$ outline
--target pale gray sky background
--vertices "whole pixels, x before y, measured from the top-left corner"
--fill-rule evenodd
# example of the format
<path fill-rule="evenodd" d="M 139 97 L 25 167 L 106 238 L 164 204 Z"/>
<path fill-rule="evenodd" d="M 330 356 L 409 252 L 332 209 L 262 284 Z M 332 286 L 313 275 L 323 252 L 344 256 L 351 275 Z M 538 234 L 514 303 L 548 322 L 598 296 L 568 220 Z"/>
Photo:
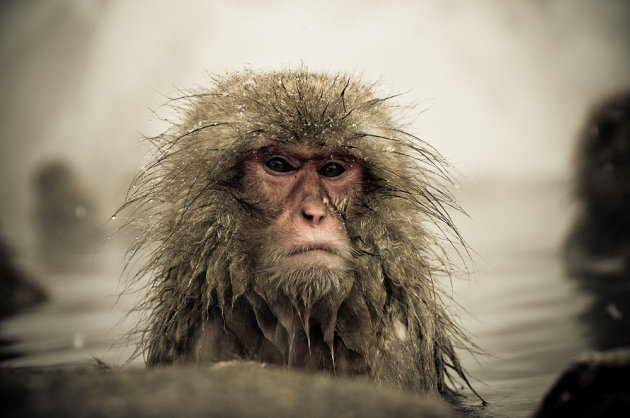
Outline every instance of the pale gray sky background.
<path fill-rule="evenodd" d="M 140 134 L 156 134 L 160 127 L 148 109 L 157 108 L 176 87 L 186 88 L 207 83 L 207 73 L 253 68 L 262 70 L 294 67 L 302 64 L 313 70 L 342 71 L 360 74 L 367 80 L 381 80 L 387 92 L 407 92 L 402 101 L 416 102 L 423 113 L 414 121 L 413 130 L 438 148 L 463 175 L 464 181 L 485 178 L 508 180 L 568 178 L 575 137 L 592 103 L 630 85 L 630 1 L 540 0 L 436 0 L 212 1 L 190 0 L 154 1 L 101 0 L 13 1 L 0 4 L 0 233 L 10 241 L 21 242 L 28 230 L 31 191 L 30 176 L 39 163 L 48 157 L 65 156 L 84 177 L 84 184 L 95 189 L 105 217 L 121 203 L 120 196 L 144 152 L 139 141 Z"/>

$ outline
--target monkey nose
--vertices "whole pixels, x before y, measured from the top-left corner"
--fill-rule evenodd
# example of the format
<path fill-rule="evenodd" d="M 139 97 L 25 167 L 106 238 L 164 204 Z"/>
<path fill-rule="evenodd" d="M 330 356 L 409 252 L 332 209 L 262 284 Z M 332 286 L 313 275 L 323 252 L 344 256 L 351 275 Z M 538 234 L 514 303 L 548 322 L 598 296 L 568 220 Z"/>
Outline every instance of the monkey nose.
<path fill-rule="evenodd" d="M 320 224 L 323 221 L 327 214 L 327 209 L 326 205 L 324 201 L 320 199 L 310 199 L 302 203 L 301 208 L 301 214 L 303 219 L 308 223 L 315 226 Z"/>

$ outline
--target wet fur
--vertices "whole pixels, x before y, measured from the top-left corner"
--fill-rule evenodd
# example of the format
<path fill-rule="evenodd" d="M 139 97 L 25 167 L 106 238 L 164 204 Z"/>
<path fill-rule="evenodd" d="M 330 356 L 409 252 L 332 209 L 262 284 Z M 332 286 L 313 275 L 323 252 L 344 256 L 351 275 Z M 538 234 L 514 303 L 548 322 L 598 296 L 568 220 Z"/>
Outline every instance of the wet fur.
<path fill-rule="evenodd" d="M 459 246 L 462 242 L 446 210 L 459 208 L 441 184 L 449 181 L 441 156 L 428 144 L 403 131 L 394 117 L 401 110 L 390 97 L 375 98 L 374 87 L 346 75 L 330 75 L 302 71 L 258 73 L 248 71 L 214 78 L 212 86 L 171 101 L 183 117 L 161 136 L 149 139 L 155 146 L 155 156 L 136 178 L 124 208 L 145 230 L 130 254 L 145 254 L 147 259 L 137 276 L 151 276 L 147 296 L 141 308 L 149 314 L 141 326 L 141 345 L 148 365 L 246 359 L 364 377 L 370 380 L 422 392 L 445 393 L 452 372 L 466 380 L 453 345 L 467 341 L 446 311 L 437 278 L 447 276 L 450 263 L 442 246 Z M 320 268 L 281 272 L 256 265 L 256 260 L 274 255 L 257 255 L 261 246 L 270 245 L 264 232 L 276 215 L 243 192 L 243 161 L 247 153 L 271 142 L 339 147 L 362 159 L 365 168 L 361 195 L 349 202 L 334 202 L 348 233 L 351 248 L 345 254 L 347 269 L 339 273 Z"/>

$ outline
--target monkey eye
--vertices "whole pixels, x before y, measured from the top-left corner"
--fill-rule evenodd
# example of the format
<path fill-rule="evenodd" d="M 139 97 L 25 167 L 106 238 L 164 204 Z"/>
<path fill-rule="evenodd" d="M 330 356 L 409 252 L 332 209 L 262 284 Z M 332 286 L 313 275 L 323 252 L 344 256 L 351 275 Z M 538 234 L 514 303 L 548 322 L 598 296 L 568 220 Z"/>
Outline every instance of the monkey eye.
<path fill-rule="evenodd" d="M 279 157 L 273 157 L 267 161 L 265 165 L 270 170 L 274 172 L 284 173 L 295 170 L 295 169 L 288 161 L 283 158 Z"/>
<path fill-rule="evenodd" d="M 345 167 L 341 164 L 337 162 L 331 161 L 322 166 L 318 171 L 319 174 L 328 177 L 336 177 L 340 175 L 346 171 Z"/>

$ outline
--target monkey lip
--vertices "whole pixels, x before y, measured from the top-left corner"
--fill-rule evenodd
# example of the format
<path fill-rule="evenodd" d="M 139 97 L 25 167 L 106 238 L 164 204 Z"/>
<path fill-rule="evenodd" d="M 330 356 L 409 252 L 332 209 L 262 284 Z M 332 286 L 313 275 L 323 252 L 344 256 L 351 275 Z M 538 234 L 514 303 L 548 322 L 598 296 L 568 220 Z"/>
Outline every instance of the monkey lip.
<path fill-rule="evenodd" d="M 323 244 L 312 244 L 304 246 L 300 246 L 289 251 L 288 256 L 291 256 L 313 252 L 326 253 L 330 255 L 339 256 L 338 252 L 333 247 Z"/>
<path fill-rule="evenodd" d="M 331 246 L 323 244 L 311 244 L 296 247 L 289 251 L 287 255 L 288 259 L 293 260 L 290 262 L 305 265 L 335 267 L 343 264 L 343 259 L 338 250 Z"/>

